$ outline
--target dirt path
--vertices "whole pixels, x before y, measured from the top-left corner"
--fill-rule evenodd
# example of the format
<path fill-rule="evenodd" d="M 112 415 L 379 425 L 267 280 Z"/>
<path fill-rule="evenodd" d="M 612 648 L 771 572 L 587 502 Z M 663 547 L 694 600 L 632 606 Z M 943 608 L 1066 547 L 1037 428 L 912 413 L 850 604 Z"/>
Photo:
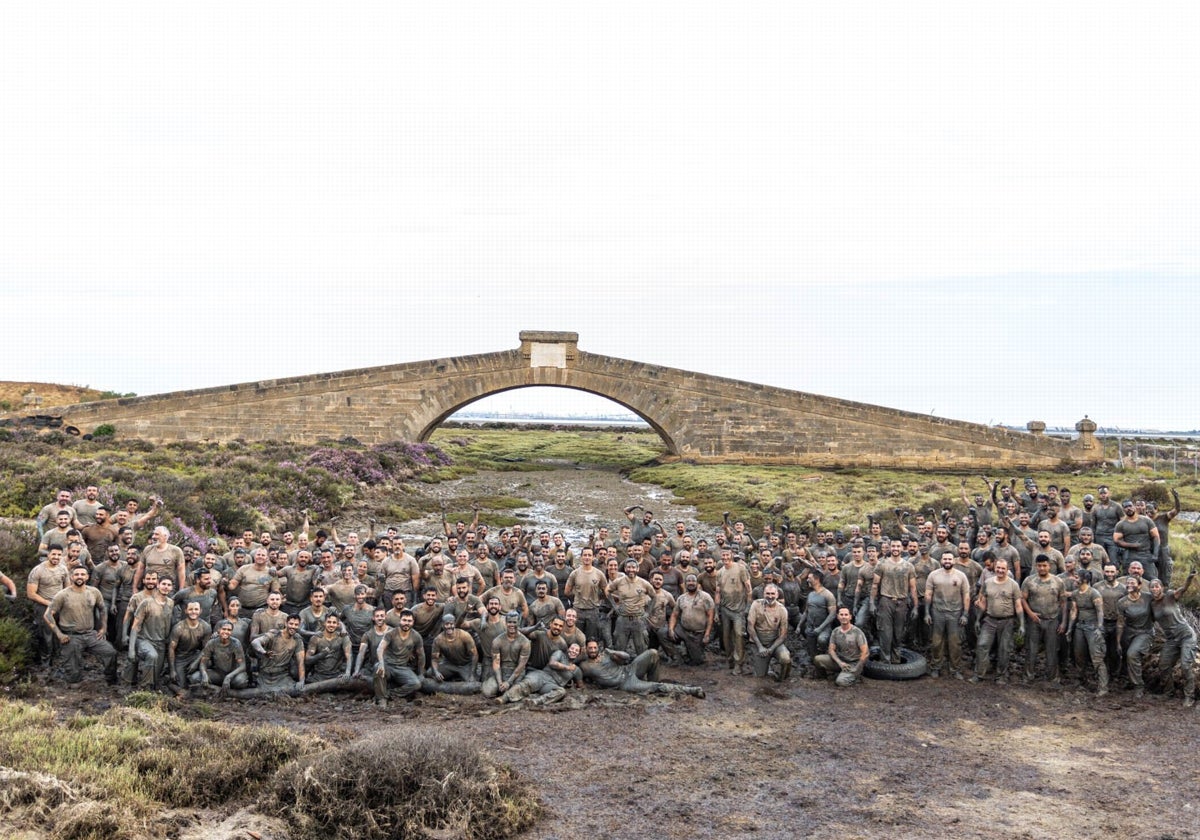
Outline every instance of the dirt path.
<path fill-rule="evenodd" d="M 693 507 L 672 503 L 673 493 L 661 487 L 632 482 L 624 478 L 614 469 L 593 469 L 562 465 L 559 469 L 536 472 L 498 472 L 482 471 L 463 478 L 423 487 L 423 494 L 436 502 L 488 496 L 509 496 L 529 500 L 531 507 L 510 511 L 515 515 L 536 523 L 540 529 L 563 532 L 565 539 L 574 545 L 586 542 L 590 531 L 601 526 L 609 526 L 614 537 L 619 526 L 627 521 L 622 512 L 625 507 L 635 503 L 651 508 L 664 527 L 671 531 L 676 520 L 683 520 L 694 533 L 698 527 Z M 399 524 L 405 538 L 428 537 L 441 532 L 441 520 L 432 516 Z M 360 518 L 347 517 L 344 528 L 366 530 L 366 523 Z"/>

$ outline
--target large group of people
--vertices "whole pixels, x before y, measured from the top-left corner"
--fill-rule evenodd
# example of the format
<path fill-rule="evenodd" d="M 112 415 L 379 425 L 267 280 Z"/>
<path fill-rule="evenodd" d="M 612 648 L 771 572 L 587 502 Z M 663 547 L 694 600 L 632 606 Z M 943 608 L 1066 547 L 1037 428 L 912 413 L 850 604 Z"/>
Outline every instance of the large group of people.
<path fill-rule="evenodd" d="M 704 696 L 702 688 L 662 677 L 663 665 L 687 668 L 721 661 L 734 674 L 788 681 L 796 664 L 843 687 L 856 684 L 870 661 L 901 664 L 907 648 L 927 653 L 927 675 L 971 680 L 1077 680 L 1104 695 L 1120 679 L 1140 697 L 1144 689 L 1143 662 L 1157 633 L 1161 638 L 1160 671 L 1181 667 L 1185 706 L 1194 704 L 1196 635 L 1179 605 L 1196 572 L 1173 590 L 1168 528 L 1180 505 L 1160 511 L 1148 500 L 1114 501 L 1106 485 L 1073 506 L 1069 488 L 984 480 L 985 491 L 970 497 L 962 480 L 963 515 L 904 512 L 840 530 L 822 530 L 819 522 L 768 524 L 757 537 L 728 515 L 715 534 L 696 536 L 680 521 L 669 531 L 639 504 L 624 509 L 627 521 L 571 543 L 560 533 L 519 526 L 493 532 L 480 521 L 448 523 L 433 537 L 407 541 L 394 526 L 341 536 L 333 526 L 310 535 L 310 521 L 280 535 L 249 529 L 224 541 L 178 546 L 162 524 L 138 538 L 164 508 L 159 498 L 144 513 L 133 500 L 113 512 L 99 502 L 99 487 L 88 486 L 78 500 L 65 489 L 37 515 L 40 563 L 29 573 L 24 593 L 33 604 L 38 660 L 71 684 L 83 680 L 86 655 L 98 659 L 107 682 L 184 694 L 207 687 L 233 697 L 370 689 L 379 705 L 421 693 L 480 694 L 497 702 L 554 703 L 585 684 L 632 692 Z M 0 574 L 0 582 L 15 598 L 16 584 Z M 1024 666 L 1012 666 L 1022 644 Z"/>

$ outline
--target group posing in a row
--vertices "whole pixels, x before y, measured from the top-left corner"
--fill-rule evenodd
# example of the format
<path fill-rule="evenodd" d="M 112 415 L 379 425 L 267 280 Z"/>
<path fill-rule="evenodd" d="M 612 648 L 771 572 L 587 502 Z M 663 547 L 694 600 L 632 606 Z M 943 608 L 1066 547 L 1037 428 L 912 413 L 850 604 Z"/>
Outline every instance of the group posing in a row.
<path fill-rule="evenodd" d="M 1105 486 L 1075 509 L 1066 488 L 1039 493 L 1030 480 L 1024 492 L 985 480 L 991 496 L 962 497 L 968 514 L 924 517 L 897 510 L 888 536 L 880 520 L 838 531 L 767 526 L 757 541 L 729 517 L 712 541 L 694 538 L 680 521 L 669 534 L 649 511 L 631 505 L 616 536 L 603 528 L 575 547 L 560 534 L 515 527 L 492 537 L 486 524 L 458 522 L 411 553 L 395 527 L 364 540 L 319 529 L 310 542 L 308 517 L 298 533 L 245 532 L 228 545 L 174 546 L 166 527 L 155 527 L 145 548 L 135 548 L 135 535 L 161 511 L 159 499 L 143 514 L 133 501 L 110 517 L 93 486 L 77 502 L 64 490 L 37 517 L 44 560 L 30 573 L 25 591 L 35 606 L 40 658 L 60 657 L 66 681 L 82 680 L 83 653 L 97 654 L 111 683 L 117 681 L 117 647 L 127 652 L 126 679 L 147 686 L 219 686 L 233 695 L 358 689 L 370 674 L 378 702 L 424 690 L 550 702 L 584 680 L 629 691 L 704 694 L 700 689 L 657 678 L 661 662 L 703 665 L 709 645 L 719 645 L 732 670 L 764 676 L 787 680 L 795 653 L 806 656 L 814 674 L 833 673 L 841 686 L 861 676 L 874 640 L 883 661 L 899 661 L 902 645 L 929 650 L 929 673 L 964 676 L 963 649 L 975 651 L 975 682 L 995 663 L 998 683 L 1006 679 L 1016 637 L 1024 637 L 1028 680 L 1044 652 L 1046 680 L 1060 682 L 1073 648 L 1081 678 L 1094 679 L 1101 694 L 1123 667 L 1135 692 L 1142 691 L 1141 663 L 1157 625 L 1165 638 L 1160 668 L 1183 662 L 1185 704 L 1194 698 L 1195 637 L 1177 602 L 1187 586 L 1171 591 L 1168 526 L 1180 505 L 1160 514 L 1149 502 L 1113 503 Z"/>

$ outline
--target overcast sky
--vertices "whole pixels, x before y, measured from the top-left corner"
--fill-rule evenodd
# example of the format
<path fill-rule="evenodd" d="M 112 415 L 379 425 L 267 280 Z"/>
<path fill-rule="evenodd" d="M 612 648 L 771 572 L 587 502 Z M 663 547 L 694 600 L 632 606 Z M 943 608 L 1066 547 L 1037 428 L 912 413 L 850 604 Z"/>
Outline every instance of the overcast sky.
<path fill-rule="evenodd" d="M 142 394 L 514 348 L 519 329 L 575 330 L 584 350 L 971 421 L 1070 425 L 1086 414 L 1102 425 L 1200 428 L 1196 291 L 1200 277 L 1200 4 L 556 2 L 532 3 L 8 3 L 0 18 L 0 287 L 2 379 L 59 382 Z"/>

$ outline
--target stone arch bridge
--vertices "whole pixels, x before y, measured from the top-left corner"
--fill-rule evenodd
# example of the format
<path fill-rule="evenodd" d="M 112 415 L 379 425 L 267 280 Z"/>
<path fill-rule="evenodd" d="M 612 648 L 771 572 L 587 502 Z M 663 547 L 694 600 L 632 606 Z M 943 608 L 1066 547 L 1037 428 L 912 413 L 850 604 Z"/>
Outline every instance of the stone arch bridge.
<path fill-rule="evenodd" d="M 85 403 L 48 410 L 60 423 L 88 432 L 104 422 L 116 425 L 119 434 L 159 441 L 283 440 L 301 442 L 352 436 L 367 444 L 399 439 L 424 440 L 452 413 L 483 396 L 526 386 L 557 386 L 590 392 L 612 400 L 637 413 L 660 435 L 672 456 L 701 463 L 765 463 L 827 466 L 872 466 L 964 469 L 1003 466 L 1045 469 L 1103 459 L 1091 420 L 1080 421 L 1075 441 L 1044 436 L 1044 424 L 1032 423 L 1028 434 L 589 353 L 579 349 L 576 333 L 524 331 L 518 349 L 140 397 Z"/>

